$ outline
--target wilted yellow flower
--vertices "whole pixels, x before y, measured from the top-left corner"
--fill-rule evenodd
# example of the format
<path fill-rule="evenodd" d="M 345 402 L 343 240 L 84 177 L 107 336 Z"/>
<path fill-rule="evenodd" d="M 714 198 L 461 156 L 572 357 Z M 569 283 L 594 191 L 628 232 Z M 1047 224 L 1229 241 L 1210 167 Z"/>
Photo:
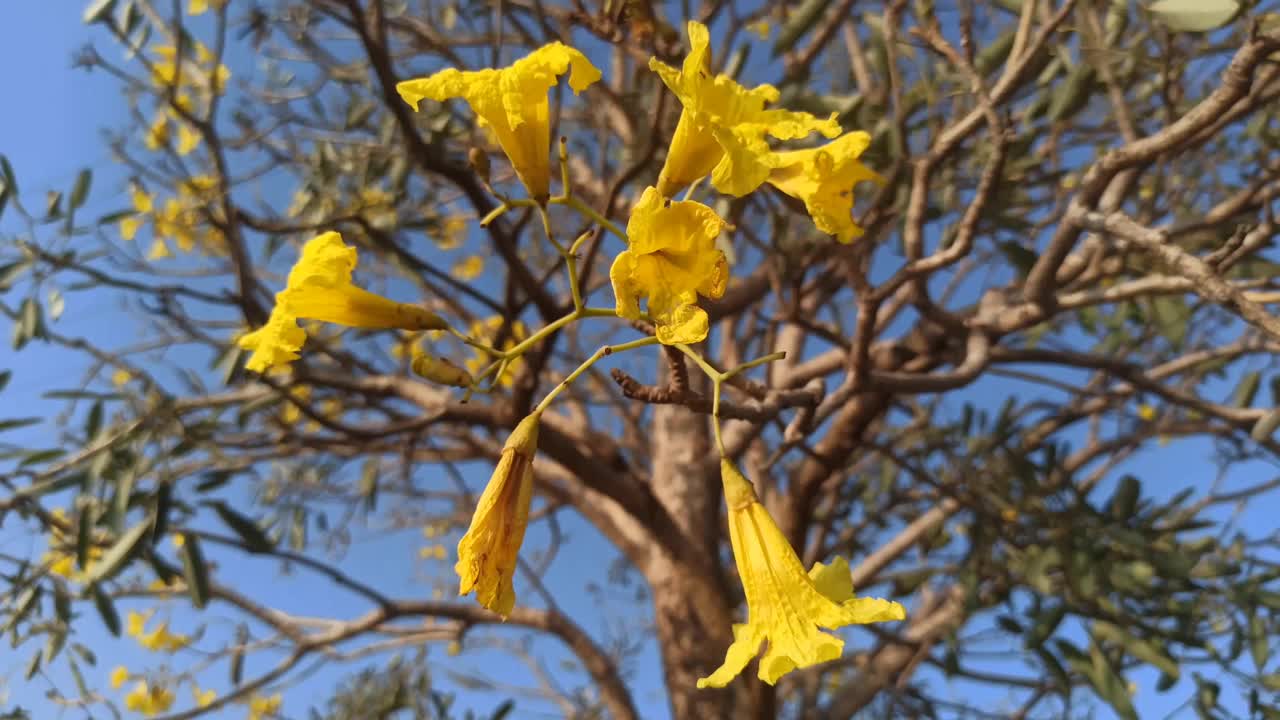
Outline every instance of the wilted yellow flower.
<path fill-rule="evenodd" d="M 350 280 L 357 263 L 357 249 L 345 245 L 337 232 L 328 232 L 314 238 L 305 245 L 298 261 L 290 272 L 286 288 L 276 295 L 276 304 L 266 325 L 238 339 L 238 345 L 254 352 L 246 365 L 249 370 L 262 372 L 274 366 L 285 365 L 295 360 L 307 334 L 297 326 L 296 319 L 306 318 L 355 327 L 386 329 L 397 328 L 411 330 L 446 329 L 447 325 L 440 317 L 418 306 L 396 302 L 357 287 Z"/>
<path fill-rule="evenodd" d="M 509 350 L 528 337 L 528 331 L 523 322 L 516 320 L 508 324 L 502 316 L 495 315 L 472 324 L 469 330 L 471 338 L 493 347 L 504 325 L 508 328 L 507 337 L 500 347 L 494 348 L 505 351 Z M 479 374 L 492 360 L 488 354 L 477 349 L 475 354 L 464 362 L 466 370 L 474 377 Z M 510 387 L 523 363 L 523 358 L 516 358 L 507 364 L 495 382 L 502 387 Z"/>
<path fill-rule="evenodd" d="M 550 166 L 550 136 L 548 91 L 563 73 L 569 72 L 569 85 L 577 94 L 598 80 L 602 75 L 582 53 L 559 42 L 553 42 L 536 50 L 507 68 L 465 71 L 449 68 L 430 76 L 398 83 L 397 89 L 402 98 L 417 111 L 420 100 L 429 99 L 442 102 L 451 98 L 464 98 L 482 124 L 491 130 L 531 196 L 541 203 L 549 198 Z"/>
<path fill-rule="evenodd" d="M 455 264 L 451 270 L 451 274 L 458 279 L 464 281 L 470 281 L 480 276 L 483 271 L 485 263 L 484 258 L 478 255 L 470 255 Z"/>
<path fill-rule="evenodd" d="M 830 138 L 838 135 L 841 130 L 834 113 L 825 121 L 808 113 L 764 108 L 779 98 L 779 90 L 767 84 L 748 89 L 726 75 L 710 75 L 709 35 L 706 25 L 690 20 L 687 26 L 691 49 L 679 71 L 652 57 L 649 66 L 681 101 L 683 109 L 659 178 L 658 189 L 667 198 L 710 172 L 713 185 L 723 193 L 743 196 L 758 187 L 769 175 L 767 135 L 781 140 L 798 139 L 816 131 Z"/>
<path fill-rule="evenodd" d="M 523 541 L 532 497 L 533 463 L 537 448 L 539 414 L 533 414 L 521 421 L 505 443 L 496 468 L 479 500 L 468 530 L 457 545 L 458 560 L 454 568 L 460 579 L 459 595 L 466 595 L 474 590 L 479 604 L 505 617 L 509 615 L 514 606 L 515 598 L 513 579 L 519 549 Z"/>
<path fill-rule="evenodd" d="M 260 695 L 255 695 L 250 699 L 248 720 L 263 720 L 266 718 L 278 715 L 281 709 L 282 699 L 280 694 L 277 693 L 269 697 L 265 697 Z"/>
<path fill-rule="evenodd" d="M 119 689 L 129 679 L 129 673 L 126 667 L 122 665 L 118 665 L 113 670 L 110 676 L 110 684 L 113 689 Z"/>
<path fill-rule="evenodd" d="M 187 646 L 190 642 L 189 636 L 171 633 L 168 628 L 168 621 L 163 621 L 151 632 L 146 632 L 146 626 L 154 612 L 138 613 L 130 610 L 127 616 L 127 634 L 136 638 L 139 644 L 147 650 L 168 652 L 173 653 Z"/>
<path fill-rule="evenodd" d="M 145 680 L 140 680 L 125 697 L 125 704 L 127 709 L 149 716 L 167 712 L 174 702 L 174 695 L 172 691 L 161 685 L 149 686 Z"/>
<path fill-rule="evenodd" d="M 859 182 L 869 180 L 884 183 L 883 178 L 860 162 L 858 158 L 870 143 L 870 135 L 861 131 L 848 133 L 821 147 L 810 149 L 774 153 L 769 162 L 774 168 L 768 176 L 768 182 L 783 192 L 802 201 L 819 230 L 834 235 L 841 243 L 849 243 L 864 232 L 852 220 L 853 186 Z"/>
<path fill-rule="evenodd" d="M 817 629 L 905 619 L 905 611 L 898 603 L 872 598 L 854 598 L 848 562 L 838 556 L 828 567 L 818 562 L 807 575 L 797 555 L 756 496 L 752 485 L 728 459 L 722 459 L 721 469 L 729 520 L 730 539 L 748 607 L 748 622 L 733 626 L 734 641 L 728 649 L 724 664 L 709 676 L 698 680 L 698 687 L 723 687 L 743 670 L 767 639 L 768 647 L 760 661 L 758 676 L 771 686 L 788 671 L 839 658 L 844 641 Z"/>
<path fill-rule="evenodd" d="M 640 318 L 639 298 L 648 297 L 648 310 L 660 342 L 667 344 L 700 342 L 709 333 L 707 313 L 696 304 L 698 294 L 714 299 L 722 295 L 727 285 L 728 267 L 724 253 L 715 247 L 715 240 L 726 224 L 711 208 L 693 201 L 678 201 L 666 205 L 658 190 L 649 186 L 632 212 L 627 227 L 628 249 L 617 256 L 610 270 L 618 316 L 630 319 Z"/>

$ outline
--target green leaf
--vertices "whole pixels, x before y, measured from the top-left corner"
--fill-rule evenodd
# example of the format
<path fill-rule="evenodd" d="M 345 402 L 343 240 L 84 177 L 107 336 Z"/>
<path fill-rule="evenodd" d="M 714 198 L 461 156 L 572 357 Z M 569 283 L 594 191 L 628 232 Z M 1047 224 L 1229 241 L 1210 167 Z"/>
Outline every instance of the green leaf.
<path fill-rule="evenodd" d="M 39 671 L 41 666 L 42 654 L 38 652 L 33 655 L 28 664 L 24 675 L 26 680 L 30 681 Z"/>
<path fill-rule="evenodd" d="M 92 544 L 93 514 L 90 504 L 93 500 L 82 498 L 77 501 L 77 513 L 76 557 L 77 567 L 83 569 L 89 567 L 90 555 L 90 549 Z"/>
<path fill-rule="evenodd" d="M 9 161 L 6 156 L 0 153 L 0 175 L 4 180 L 7 193 L 15 196 L 19 194 L 18 185 L 16 180 L 16 176 Z"/>
<path fill-rule="evenodd" d="M 490 716 L 489 720 L 503 720 L 511 713 L 515 706 L 514 700 L 508 699 L 498 706 Z"/>
<path fill-rule="evenodd" d="M 12 376 L 12 370 L 0 370 L 0 392 L 6 387 Z"/>
<path fill-rule="evenodd" d="M 1170 296 L 1159 296 L 1151 299 L 1151 315 L 1160 333 L 1175 347 L 1180 347 L 1185 339 L 1191 315 L 1190 309 L 1185 300 L 1180 297 Z"/>
<path fill-rule="evenodd" d="M 132 556 L 151 527 L 150 520 L 143 520 L 136 524 L 123 534 L 93 567 L 87 577 L 87 582 L 94 583 L 110 578 L 120 571 Z"/>
<path fill-rule="evenodd" d="M 244 658 L 243 649 L 247 643 L 249 638 L 249 631 L 247 625 L 240 623 L 237 628 L 230 665 L 230 677 L 232 686 L 239 686 L 243 678 Z"/>
<path fill-rule="evenodd" d="M 1060 603 L 1044 609 L 1035 615 L 1033 623 L 1029 629 L 1024 640 L 1024 646 L 1028 649 L 1038 649 L 1052 635 L 1066 615 L 1066 603 Z"/>
<path fill-rule="evenodd" d="M 252 553 L 270 552 L 275 545 L 256 522 L 233 510 L 221 501 L 211 501 L 206 504 L 212 507 L 224 523 L 234 531 L 244 542 L 247 550 Z"/>
<path fill-rule="evenodd" d="M 91 441 L 97 437 L 101 429 L 102 425 L 104 409 L 101 399 L 95 401 L 86 417 L 84 428 L 85 439 Z"/>
<path fill-rule="evenodd" d="M 359 491 L 364 500 L 365 510 L 370 513 L 376 510 L 378 491 L 378 473 L 381 461 L 376 457 L 371 457 L 366 460 L 363 466 L 359 486 Z"/>
<path fill-rule="evenodd" d="M 1230 22 L 1240 10 L 1240 3 L 1236 0 L 1157 0 L 1147 8 L 1162 24 L 1174 31 L 1187 32 L 1204 32 L 1218 28 Z"/>
<path fill-rule="evenodd" d="M 93 0 L 86 8 L 82 16 L 82 21 L 86 24 L 94 24 L 100 22 L 105 22 L 109 23 L 117 0 Z"/>
<path fill-rule="evenodd" d="M 0 431 L 20 428 L 38 424 L 44 420 L 41 418 L 14 418 L 16 419 L 0 420 Z"/>
<path fill-rule="evenodd" d="M 1091 681 L 1099 696 L 1111 706 L 1119 716 L 1127 720 L 1137 720 L 1138 716 L 1132 704 L 1127 685 L 1095 642 L 1090 645 L 1090 658 L 1092 665 Z"/>
<path fill-rule="evenodd" d="M 1260 384 L 1261 375 L 1259 371 L 1251 371 L 1244 375 L 1233 393 L 1232 400 L 1235 407 L 1247 407 L 1252 405 L 1258 391 Z"/>
<path fill-rule="evenodd" d="M 827 0 L 806 0 L 800 6 L 790 10 L 786 22 L 781 29 L 773 47 L 773 56 L 777 57 L 791 50 L 797 41 L 815 25 L 831 4 Z"/>
<path fill-rule="evenodd" d="M 198 539 L 193 534 L 185 534 L 182 550 L 183 573 L 190 596 L 194 605 L 199 608 L 203 608 L 207 604 L 209 595 L 209 587 L 208 568 L 203 556 Z"/>
<path fill-rule="evenodd" d="M 92 170 L 86 168 L 81 170 L 78 174 L 69 198 L 69 207 L 73 210 L 82 207 L 88 195 L 92 182 Z"/>
<path fill-rule="evenodd" d="M 1112 518 L 1119 521 L 1126 521 L 1134 515 L 1140 495 L 1141 486 L 1139 480 L 1132 475 L 1125 475 L 1120 480 L 1115 491 L 1109 501 L 1109 511 Z"/>
<path fill-rule="evenodd" d="M 1093 67 L 1085 63 L 1081 63 L 1072 70 L 1065 83 L 1061 83 L 1053 93 L 1047 113 L 1047 118 L 1053 122 L 1059 122 L 1067 119 L 1076 114 L 1086 106 L 1097 84 Z"/>
<path fill-rule="evenodd" d="M 24 260 L 8 263 L 0 267 L 0 292 L 10 289 L 20 276 L 28 270 L 31 264 L 29 261 Z M 0 190 L 0 200 L 3 196 L 3 192 Z M 0 201 L 0 207 L 4 203 Z"/>
<path fill-rule="evenodd" d="M 90 585 L 90 590 L 94 604 L 104 624 L 112 635 L 118 637 L 121 632 L 121 624 L 119 615 L 112 600 L 97 583 Z"/>
<path fill-rule="evenodd" d="M 1150 641 L 1132 635 L 1120 627 L 1099 620 L 1094 622 L 1093 631 L 1095 636 L 1118 645 L 1134 657 L 1155 667 L 1176 680 L 1180 677 L 1180 668 L 1177 662 L 1167 651 L 1160 648 Z"/>
<path fill-rule="evenodd" d="M 1250 619 L 1248 631 L 1249 649 L 1257 671 L 1262 672 L 1270 656 L 1270 640 L 1266 621 L 1261 614 L 1255 612 Z"/>

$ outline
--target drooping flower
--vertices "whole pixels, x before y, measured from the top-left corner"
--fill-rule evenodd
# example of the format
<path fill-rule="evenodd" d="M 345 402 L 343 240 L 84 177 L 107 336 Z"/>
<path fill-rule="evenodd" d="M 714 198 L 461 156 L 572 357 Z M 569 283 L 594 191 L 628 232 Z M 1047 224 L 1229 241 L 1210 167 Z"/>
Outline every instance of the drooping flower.
<path fill-rule="evenodd" d="M 168 711 L 174 702 L 174 692 L 163 685 L 150 685 L 144 680 L 140 680 L 125 697 L 125 704 L 127 709 L 149 716 L 156 715 Z"/>
<path fill-rule="evenodd" d="M 328 232 L 309 240 L 289 275 L 286 288 L 276 295 L 276 304 L 266 325 L 239 338 L 238 345 L 254 352 L 245 367 L 259 373 L 275 366 L 286 365 L 297 358 L 307 334 L 296 324 L 299 317 L 355 327 L 378 329 L 435 330 L 448 328 L 443 319 L 421 307 L 396 302 L 352 285 L 352 275 L 357 263 L 357 249 L 345 245 L 337 232 Z"/>
<path fill-rule="evenodd" d="M 758 677 L 772 685 L 788 671 L 839 658 L 844 642 L 838 637 L 822 632 L 818 627 L 834 629 L 848 625 L 905 619 L 905 612 L 900 604 L 880 599 L 854 597 L 848 563 L 838 556 L 829 566 L 818 563 L 806 575 L 799 558 L 755 494 L 752 484 L 726 458 L 720 463 L 728 513 L 730 537 L 748 608 L 748 622 L 733 625 L 734 640 L 727 652 L 724 664 L 709 676 L 698 681 L 698 687 L 723 687 L 740 673 L 757 653 L 763 641 L 769 644 L 760 662 Z"/>
<path fill-rule="evenodd" d="M 711 208 L 693 201 L 677 201 L 667 205 L 657 189 L 648 187 L 631 213 L 627 228 L 628 249 L 617 256 L 610 271 L 618 316 L 630 319 L 640 318 L 639 298 L 647 297 L 649 315 L 654 324 L 658 339 L 665 344 L 700 342 L 709 332 L 708 315 L 696 303 L 698 294 L 713 299 L 719 298 L 727 287 L 728 267 L 724 254 L 714 243 L 726 224 Z"/>
<path fill-rule="evenodd" d="M 397 90 L 403 99 L 417 110 L 421 100 L 426 99 L 442 102 L 451 98 L 461 98 L 467 102 L 483 126 L 491 130 L 531 196 L 541 203 L 549 198 L 550 166 L 550 136 L 548 91 L 564 73 L 569 72 L 569 85 L 576 94 L 600 79 L 601 73 L 582 53 L 559 42 L 551 42 L 506 68 L 465 71 L 449 68 L 429 76 L 398 83 Z"/>
<path fill-rule="evenodd" d="M 458 543 L 458 560 L 454 568 L 460 579 L 459 595 L 466 595 L 474 590 L 478 602 L 484 607 L 506 618 L 512 610 L 515 602 L 513 579 L 519 549 L 523 541 L 532 497 L 533 463 L 537 448 L 539 414 L 533 414 L 521 420 L 504 445 L 499 461 L 489 482 L 479 500 L 468 530 Z"/>
<path fill-rule="evenodd" d="M 870 134 L 854 130 L 821 147 L 793 151 L 775 152 L 769 162 L 774 168 L 769 175 L 768 182 L 786 194 L 802 201 L 818 229 L 835 236 L 841 243 L 849 243 L 864 232 L 852 221 L 853 187 L 859 182 L 868 180 L 883 183 L 884 179 L 859 161 L 860 156 L 870 143 Z"/>
<path fill-rule="evenodd" d="M 679 70 L 652 57 L 649 65 L 683 104 L 683 109 L 659 178 L 658 189 L 665 197 L 671 197 L 682 188 L 710 173 L 713 185 L 720 191 L 732 195 L 744 195 L 758 187 L 769 175 L 767 135 L 782 140 L 800 139 L 815 131 L 829 138 L 836 137 L 841 130 L 834 113 L 824 120 L 807 113 L 765 108 L 780 97 L 779 91 L 769 84 L 747 89 L 725 74 L 710 74 L 709 32 L 704 24 L 689 20 L 687 27 L 691 49 Z"/>

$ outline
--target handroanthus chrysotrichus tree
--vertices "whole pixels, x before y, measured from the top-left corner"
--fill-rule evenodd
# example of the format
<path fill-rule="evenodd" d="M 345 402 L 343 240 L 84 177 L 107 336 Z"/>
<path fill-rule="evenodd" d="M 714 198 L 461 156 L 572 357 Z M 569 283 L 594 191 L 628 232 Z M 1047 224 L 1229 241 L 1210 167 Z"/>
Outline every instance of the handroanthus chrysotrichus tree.
<path fill-rule="evenodd" d="M 87 218 L 88 175 L 39 214 L 20 201 L 14 170 L 2 164 L 8 223 L 0 275 L 16 347 L 48 343 L 79 364 L 53 396 L 66 404 L 56 444 L 6 450 L 4 514 L 41 538 L 29 555 L 5 555 L 5 628 L 62 703 L 160 717 L 444 717 L 465 712 L 637 717 L 1060 716 L 1100 705 L 1125 718 L 1179 708 L 1274 717 L 1280 667 L 1271 657 L 1280 602 L 1274 529 L 1260 509 L 1275 501 L 1277 290 L 1274 286 L 1280 34 L 1274 3 L 1081 1 L 712 3 L 200 2 L 176 5 L 96 1 L 85 13 L 97 40 L 77 62 L 120 83 L 132 123 L 109 130 L 116 163 L 96 176 L 120 211 Z M 114 345 L 60 331 L 50 293 L 72 313 L 78 298 L 130 303 Z M 113 651 L 86 643 L 100 621 L 145 662 L 102 663 Z M 347 679 L 317 696 L 317 666 Z"/>

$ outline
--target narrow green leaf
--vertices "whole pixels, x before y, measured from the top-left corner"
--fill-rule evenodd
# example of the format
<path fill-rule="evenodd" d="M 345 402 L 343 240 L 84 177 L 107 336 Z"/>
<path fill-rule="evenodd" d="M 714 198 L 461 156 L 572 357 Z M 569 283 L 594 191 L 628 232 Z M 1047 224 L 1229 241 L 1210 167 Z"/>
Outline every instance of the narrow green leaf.
<path fill-rule="evenodd" d="M 1118 645 L 1134 657 L 1155 667 L 1176 680 L 1180 677 L 1180 668 L 1177 662 L 1167 651 L 1160 648 L 1152 642 L 1135 636 L 1119 627 L 1103 621 L 1095 621 L 1093 630 L 1096 637 Z"/>
<path fill-rule="evenodd" d="M 256 522 L 233 510 L 222 501 L 212 501 L 205 503 L 212 507 L 223 522 L 235 532 L 244 542 L 247 550 L 252 553 L 268 552 L 273 549 L 274 544 Z"/>
<path fill-rule="evenodd" d="M 41 652 L 36 652 L 32 657 L 28 663 L 24 675 L 25 679 L 29 681 L 39 672 L 41 666 L 42 656 Z"/>
<path fill-rule="evenodd" d="M 198 539 L 194 535 L 185 534 L 182 549 L 183 573 L 190 596 L 194 605 L 199 608 L 203 608 L 207 604 L 209 595 L 209 587 L 208 568 L 203 556 Z"/>
<path fill-rule="evenodd" d="M 1255 612 L 1250 618 L 1248 633 L 1249 647 L 1251 656 L 1258 671 L 1262 672 L 1270 657 L 1270 636 L 1267 629 L 1267 622 L 1261 614 Z"/>
<path fill-rule="evenodd" d="M 150 520 L 143 520 L 132 527 L 122 535 L 104 554 L 101 560 L 93 566 L 87 577 L 87 582 L 95 583 L 112 577 L 121 570 L 131 557 L 151 527 Z"/>
<path fill-rule="evenodd" d="M 97 583 L 90 585 L 90 591 L 95 606 L 104 624 L 113 636 L 119 636 L 121 631 L 120 618 L 113 601 L 102 589 Z"/>
<path fill-rule="evenodd" d="M 1270 438 L 1280 426 L 1280 409 L 1275 409 L 1260 418 L 1254 425 L 1251 431 L 1250 435 L 1252 439 L 1258 442 L 1262 442 Z"/>
<path fill-rule="evenodd" d="M 1134 515 L 1140 495 L 1141 487 L 1140 481 L 1132 475 L 1125 475 L 1120 480 L 1115 491 L 1108 502 L 1110 516 L 1117 521 L 1126 521 Z"/>
<path fill-rule="evenodd" d="M 85 439 L 91 441 L 97 437 L 102 426 L 104 410 L 102 401 L 97 399 L 91 407 L 89 412 L 86 417 L 84 428 Z"/>
<path fill-rule="evenodd" d="M 16 419 L 0 420 L 0 431 L 15 429 L 38 424 L 42 422 L 43 418 L 14 418 Z"/>
<path fill-rule="evenodd" d="M 92 170 L 87 168 L 81 170 L 78 174 L 69 197 L 69 207 L 73 210 L 82 207 L 88 195 L 92 182 Z"/>
<path fill-rule="evenodd" d="M 1244 375 L 1233 393 L 1232 400 L 1235 407 L 1246 407 L 1251 406 L 1259 389 L 1261 377 L 1261 373 L 1257 370 L 1248 372 Z"/>

